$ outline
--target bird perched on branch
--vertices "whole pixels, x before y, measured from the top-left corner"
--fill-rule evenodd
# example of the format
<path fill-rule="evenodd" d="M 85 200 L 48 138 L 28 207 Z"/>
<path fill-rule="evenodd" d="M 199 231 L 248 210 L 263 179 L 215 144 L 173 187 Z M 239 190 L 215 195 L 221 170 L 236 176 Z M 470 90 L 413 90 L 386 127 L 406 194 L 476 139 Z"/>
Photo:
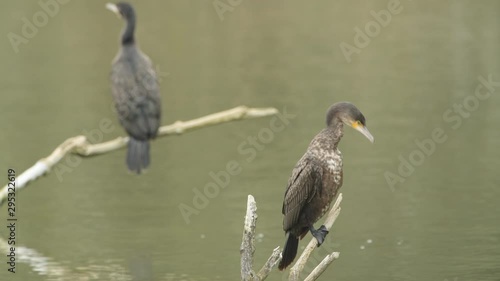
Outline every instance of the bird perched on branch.
<path fill-rule="evenodd" d="M 342 154 L 338 149 L 338 145 L 343 135 L 343 125 L 348 125 L 360 132 L 372 142 L 375 140 L 366 127 L 365 117 L 353 104 L 346 102 L 340 102 L 332 105 L 327 112 L 326 119 L 327 127 L 317 134 L 310 143 L 306 152 L 298 162 L 293 170 L 286 189 L 282 210 L 284 215 L 283 228 L 286 233 L 286 240 L 279 266 L 280 271 L 292 263 L 296 256 L 299 241 L 309 232 L 317 239 L 318 247 L 322 244 L 328 232 L 324 225 L 315 230 L 314 225 L 327 211 L 331 203 L 336 196 L 343 182 Z"/>
<path fill-rule="evenodd" d="M 106 7 L 124 19 L 126 23 L 121 35 L 121 46 L 118 53 L 114 59 L 112 64 L 111 79 L 112 93 L 119 118 L 121 124 L 129 135 L 128 148 L 126 162 L 129 170 L 134 172 L 139 173 L 150 165 L 149 149 L 150 150 L 149 140 L 155 138 L 157 134 L 160 122 L 161 114 L 161 104 L 157 76 L 150 60 L 138 47 L 135 40 L 134 33 L 136 22 L 136 16 L 133 7 L 128 3 L 120 2 L 116 4 L 108 3 Z"/>

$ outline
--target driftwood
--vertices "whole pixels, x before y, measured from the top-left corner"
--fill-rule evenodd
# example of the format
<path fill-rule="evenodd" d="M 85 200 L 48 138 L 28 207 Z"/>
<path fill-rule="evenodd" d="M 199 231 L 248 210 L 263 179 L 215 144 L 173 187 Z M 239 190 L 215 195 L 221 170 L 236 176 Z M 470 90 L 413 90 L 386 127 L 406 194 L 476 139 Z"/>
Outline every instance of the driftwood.
<path fill-rule="evenodd" d="M 256 278 L 255 272 L 253 270 L 253 257 L 255 250 L 255 232 L 257 216 L 257 209 L 255 200 L 252 195 L 249 195 L 247 202 L 247 210 L 245 218 L 243 234 L 242 241 L 240 248 L 241 260 L 241 274 L 242 280 L 247 281 L 255 280 Z"/>
<path fill-rule="evenodd" d="M 16 184 L 16 192 L 25 187 L 27 183 L 36 179 L 48 172 L 68 154 L 74 154 L 85 157 L 95 155 L 102 154 L 123 148 L 128 144 L 128 137 L 119 137 L 113 140 L 97 144 L 90 144 L 85 136 L 76 136 L 66 140 L 60 145 L 47 157 L 39 160 L 31 167 L 22 173 L 17 175 Z M 178 121 L 173 124 L 159 127 L 158 137 L 174 135 L 179 135 L 196 129 L 237 120 L 248 119 L 263 117 L 277 114 L 278 110 L 274 108 L 251 108 L 244 106 L 239 107 L 216 113 L 188 121 Z M 8 189 L 7 185 L 0 190 L 0 206 L 4 203 L 7 197 Z"/>
<path fill-rule="evenodd" d="M 247 204 L 247 210 L 245 218 L 242 242 L 240 247 L 241 261 L 241 279 L 245 281 L 261 280 L 265 280 L 274 266 L 278 263 L 281 258 L 281 252 L 280 247 L 275 248 L 270 257 L 258 273 L 256 274 L 253 269 L 253 257 L 255 250 L 255 234 L 257 215 L 257 208 L 255 200 L 252 195 L 248 195 Z"/>
<path fill-rule="evenodd" d="M 280 247 L 275 248 L 267 261 L 257 274 L 253 269 L 253 257 L 255 250 L 255 233 L 257 217 L 257 208 L 255 200 L 252 195 L 248 195 L 246 216 L 245 217 L 242 241 L 240 248 L 241 260 L 241 279 L 244 281 L 260 281 L 265 280 L 272 270 L 281 259 L 281 252 Z M 288 280 L 292 281 L 299 280 L 300 274 L 303 270 L 311 254 L 317 247 L 317 242 L 314 236 L 290 271 L 290 275 Z M 304 280 L 309 281 L 316 280 L 334 260 L 338 259 L 340 252 L 332 252 L 323 259 Z M 341 211 L 340 204 L 342 200 L 342 194 L 339 195 L 327 216 L 324 225 L 329 231 Z"/>

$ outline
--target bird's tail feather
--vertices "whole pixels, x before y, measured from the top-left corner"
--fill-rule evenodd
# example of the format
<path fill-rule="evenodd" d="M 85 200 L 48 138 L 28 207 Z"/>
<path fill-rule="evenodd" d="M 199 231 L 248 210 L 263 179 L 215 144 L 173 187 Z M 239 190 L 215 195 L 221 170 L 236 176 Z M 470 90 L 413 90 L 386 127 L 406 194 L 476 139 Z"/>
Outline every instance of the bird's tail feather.
<path fill-rule="evenodd" d="M 127 156 L 126 162 L 129 170 L 140 174 L 142 170 L 146 169 L 149 165 L 150 161 L 149 152 L 150 145 L 148 140 L 143 141 L 135 139 L 131 137 L 128 143 L 128 147 Z"/>
<path fill-rule="evenodd" d="M 282 254 L 282 258 L 278 266 L 279 270 L 283 270 L 289 265 L 292 263 L 296 256 L 298 247 L 299 239 L 293 235 L 289 232 L 287 232 L 286 236 L 286 241 Z"/>

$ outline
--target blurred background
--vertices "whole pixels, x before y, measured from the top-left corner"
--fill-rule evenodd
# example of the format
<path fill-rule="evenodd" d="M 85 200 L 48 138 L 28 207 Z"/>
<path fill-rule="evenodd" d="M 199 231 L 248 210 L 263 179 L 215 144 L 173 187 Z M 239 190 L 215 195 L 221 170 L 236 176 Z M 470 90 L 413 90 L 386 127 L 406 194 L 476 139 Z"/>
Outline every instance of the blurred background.
<path fill-rule="evenodd" d="M 273 117 L 234 122 L 152 142 L 152 165 L 146 174 L 138 176 L 126 172 L 124 149 L 92 158 L 67 157 L 48 175 L 32 183 L 17 196 L 17 274 L 8 273 L 6 262 L 1 263 L 0 280 L 238 280 L 240 275 L 239 249 L 248 193 L 255 196 L 258 207 L 256 269 L 266 261 L 273 248 L 284 245 L 281 208 L 285 186 L 293 168 L 314 135 L 324 127 L 325 112 L 332 103 L 344 100 L 353 102 L 363 112 L 375 140 L 373 145 L 358 133 L 348 127 L 340 146 L 344 159 L 343 209 L 328 238 L 314 256 L 317 261 L 333 250 L 342 254 L 318 280 L 408 280 L 463 281 L 500 279 L 500 129 L 500 61 L 497 56 L 500 44 L 500 2 L 496 1 L 326 1 L 218 1 L 133 1 L 138 19 L 136 38 L 142 50 L 152 59 L 160 77 L 164 125 L 201 116 L 238 106 L 275 107 L 294 116 L 282 130 L 255 146 L 248 142 L 268 128 Z M 114 129 L 101 135 L 102 141 L 125 135 L 113 110 L 109 82 L 111 63 L 119 48 L 119 36 L 124 23 L 105 8 L 105 1 L 40 1 L 56 3 L 50 16 L 37 1 L 4 1 L 0 10 L 0 83 L 1 87 L 0 120 L 1 172 L 13 167 L 19 175 L 69 137 L 96 132 L 102 120 L 112 120 Z M 229 184 L 199 209 L 193 201 L 196 192 L 215 180 L 209 174 L 225 170 L 231 160 L 241 165 L 241 173 L 231 177 Z M 442 131 L 441 143 L 431 140 L 426 151 L 416 144 L 433 137 L 434 130 Z M 1 253 L 5 260 L 7 235 L 5 226 L 0 228 Z M 274 270 L 268 280 L 286 280 L 286 275 Z M 26 22 L 37 23 L 36 32 L 23 31 Z M 6 224 L 7 207 L 0 207 L 0 220 Z M 193 208 L 193 215 L 181 215 L 182 205 Z M 307 245 L 309 234 L 299 247 Z"/>

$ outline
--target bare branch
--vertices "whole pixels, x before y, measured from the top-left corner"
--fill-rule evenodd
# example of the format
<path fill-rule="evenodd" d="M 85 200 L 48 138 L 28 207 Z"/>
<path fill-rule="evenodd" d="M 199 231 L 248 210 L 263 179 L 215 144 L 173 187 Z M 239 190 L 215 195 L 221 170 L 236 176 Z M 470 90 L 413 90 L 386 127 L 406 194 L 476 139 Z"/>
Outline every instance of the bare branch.
<path fill-rule="evenodd" d="M 281 252 L 280 247 L 278 247 L 273 250 L 273 252 L 267 261 L 258 273 L 257 276 L 259 281 L 262 281 L 266 279 L 272 270 L 274 268 L 281 258 Z"/>
<path fill-rule="evenodd" d="M 249 108 L 245 106 L 240 106 L 228 110 L 212 114 L 188 121 L 178 121 L 173 124 L 160 127 L 158 133 L 158 137 L 178 135 L 197 129 L 219 124 L 237 120 L 248 119 L 263 117 L 277 114 L 278 110 L 274 108 Z M 124 147 L 125 147 L 128 142 L 128 137 L 120 137 L 110 141 L 94 145 L 88 144 L 79 146 L 75 149 L 76 153 L 82 156 L 87 156 L 104 153 Z"/>
<path fill-rule="evenodd" d="M 245 217 L 244 228 L 241 246 L 240 245 L 241 263 L 241 276 L 242 280 L 246 281 L 250 281 L 255 280 L 255 273 L 253 270 L 253 257 L 255 250 L 255 232 L 257 216 L 257 209 L 255 200 L 252 195 L 248 195 L 247 208 L 246 216 Z"/>
<path fill-rule="evenodd" d="M 304 279 L 304 281 L 313 281 L 317 279 L 326 269 L 334 260 L 338 259 L 338 258 L 340 254 L 339 252 L 333 252 L 333 253 L 326 256 L 322 261 L 309 275 L 309 276 Z"/>
<path fill-rule="evenodd" d="M 88 156 L 101 154 L 117 150 L 126 146 L 128 142 L 128 137 L 119 137 L 113 140 L 107 142 L 96 144 L 90 144 L 87 140 L 85 136 L 77 136 L 68 139 L 56 148 L 49 156 L 38 161 L 31 167 L 18 176 L 17 174 L 16 185 L 16 192 L 25 187 L 29 181 L 33 181 L 48 172 L 68 154 L 76 154 L 84 157 Z M 158 137 L 182 134 L 196 129 L 237 120 L 257 118 L 278 114 L 278 110 L 274 108 L 249 108 L 245 106 L 239 106 L 239 107 L 216 113 L 188 121 L 178 121 L 171 125 L 164 126 L 159 128 Z M 7 197 L 8 193 L 8 188 L 6 184 L 0 192 L 0 205 L 2 205 Z"/>

